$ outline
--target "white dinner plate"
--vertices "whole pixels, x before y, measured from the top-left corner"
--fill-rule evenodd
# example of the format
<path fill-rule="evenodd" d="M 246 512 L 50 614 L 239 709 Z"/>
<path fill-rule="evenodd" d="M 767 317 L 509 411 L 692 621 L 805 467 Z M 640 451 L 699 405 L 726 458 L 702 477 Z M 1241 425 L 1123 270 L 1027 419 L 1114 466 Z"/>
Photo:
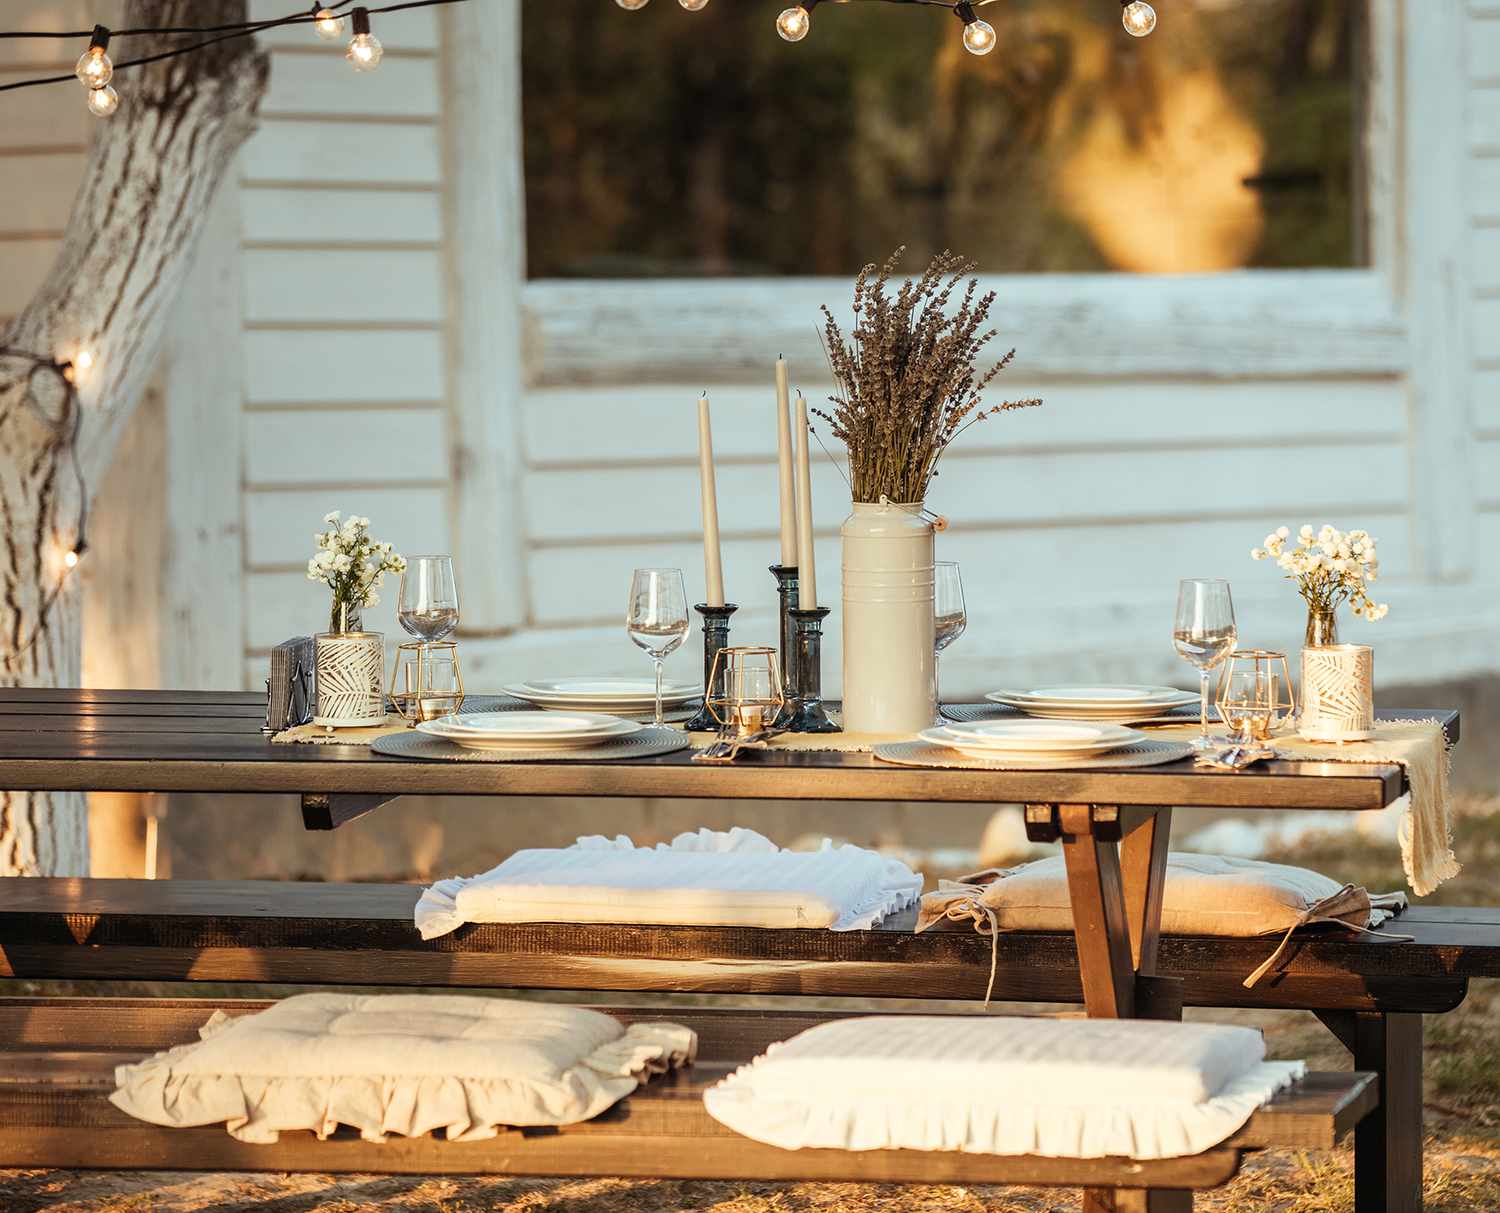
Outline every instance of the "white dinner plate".
<path fill-rule="evenodd" d="M 615 710 L 653 707 L 655 702 L 654 681 L 647 679 L 596 677 L 577 677 L 553 679 L 536 679 L 502 688 L 505 693 L 529 702 L 550 706 L 572 706 L 582 709 L 606 706 Z M 684 703 L 701 696 L 701 688 L 692 683 L 663 681 L 663 705 Z"/>
<path fill-rule="evenodd" d="M 924 740 L 960 748 L 977 748 L 1010 753 L 1098 753 L 1145 740 L 1144 736 L 1137 731 L 1112 723 L 1088 723 L 1069 721 L 1024 720 L 1020 721 L 988 721 L 952 723 L 928 730 L 921 735 Z"/>
<path fill-rule="evenodd" d="M 473 749 L 536 749 L 575 748 L 637 733 L 643 726 L 633 721 L 599 713 L 569 712 L 528 712 L 479 713 L 466 716 L 450 716 L 418 724 L 418 731 Z"/>
<path fill-rule="evenodd" d="M 1031 700 L 1070 703 L 1116 703 L 1128 701 L 1134 703 L 1172 698 L 1185 693 L 1169 687 L 1145 685 L 1123 684 L 1106 686 L 1073 686 L 1035 688 L 1028 691 L 1016 693 L 1016 697 Z"/>

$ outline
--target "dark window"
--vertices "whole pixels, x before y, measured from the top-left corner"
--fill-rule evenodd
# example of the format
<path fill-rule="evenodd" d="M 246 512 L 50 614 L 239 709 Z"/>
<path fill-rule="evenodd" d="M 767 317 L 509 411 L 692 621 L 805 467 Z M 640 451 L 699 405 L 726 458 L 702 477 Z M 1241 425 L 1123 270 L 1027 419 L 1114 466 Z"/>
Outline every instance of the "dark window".
<path fill-rule="evenodd" d="M 861 2 L 817 7 L 807 39 L 790 45 L 773 30 L 779 0 L 713 0 L 698 14 L 665 0 L 628 13 L 607 0 L 548 0 L 524 5 L 525 156 L 530 276 L 847 275 L 905 243 L 913 266 L 944 246 L 963 251 L 991 272 L 1213 271 L 1244 267 L 1345 267 L 1365 263 L 1362 146 L 1366 20 L 1363 0 L 1160 0 L 1157 32 L 1139 41 L 1122 31 L 1117 0 L 1004 0 L 980 10 L 998 31 L 998 49 L 981 59 L 962 49 L 960 21 L 940 7 Z"/>

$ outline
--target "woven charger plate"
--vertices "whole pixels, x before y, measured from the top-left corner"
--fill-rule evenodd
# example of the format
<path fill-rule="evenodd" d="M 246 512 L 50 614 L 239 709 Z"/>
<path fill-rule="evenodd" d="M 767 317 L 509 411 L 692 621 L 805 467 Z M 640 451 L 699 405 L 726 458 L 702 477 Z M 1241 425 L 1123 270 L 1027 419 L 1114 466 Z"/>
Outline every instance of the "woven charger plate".
<path fill-rule="evenodd" d="M 369 743 L 372 751 L 389 756 L 407 759 L 461 762 L 588 762 L 639 758 L 669 753 L 688 748 L 691 743 L 689 736 L 680 730 L 649 726 L 640 732 L 627 737 L 577 749 L 513 750 L 472 750 L 414 731 L 380 737 Z"/>
<path fill-rule="evenodd" d="M 1029 715 L 1006 705 L 989 703 L 985 704 L 943 704 L 942 711 L 948 720 L 958 722 L 973 722 L 993 720 L 1034 719 Z M 1192 704 L 1184 707 L 1170 710 L 1148 720 L 1130 722 L 1132 727 L 1145 724 L 1194 723 L 1199 720 L 1199 705 Z M 1088 721 L 1092 723 L 1108 723 L 1100 721 Z"/>
<path fill-rule="evenodd" d="M 1160 765 L 1190 757 L 1194 749 L 1185 742 L 1147 740 L 1096 757 L 1048 762 L 1012 762 L 972 758 L 949 748 L 922 741 L 906 741 L 877 745 L 873 752 L 877 758 L 898 765 L 983 770 L 1017 771 L 1110 770 Z"/>

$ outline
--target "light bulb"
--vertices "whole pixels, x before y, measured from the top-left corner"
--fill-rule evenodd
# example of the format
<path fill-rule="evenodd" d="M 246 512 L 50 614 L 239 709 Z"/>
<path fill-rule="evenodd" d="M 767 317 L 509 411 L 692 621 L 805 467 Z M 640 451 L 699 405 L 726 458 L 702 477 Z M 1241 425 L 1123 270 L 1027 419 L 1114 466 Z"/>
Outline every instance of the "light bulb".
<path fill-rule="evenodd" d="M 350 42 L 346 57 L 357 71 L 366 72 L 376 70 L 383 56 L 383 46 L 372 34 L 357 34 Z"/>
<path fill-rule="evenodd" d="M 103 46 L 93 45 L 78 60 L 75 69 L 75 74 L 82 83 L 91 90 L 100 89 L 108 84 L 113 74 L 113 65 Z"/>
<path fill-rule="evenodd" d="M 70 549 L 63 554 L 62 561 L 65 567 L 70 570 L 76 568 L 80 559 L 79 553 L 74 549 Z"/>
<path fill-rule="evenodd" d="M 326 8 L 319 8 L 315 14 L 313 25 L 314 31 L 320 39 L 331 41 L 339 39 L 344 31 L 344 19 Z"/>
<path fill-rule="evenodd" d="M 87 95 L 87 103 L 89 111 L 97 117 L 106 117 L 115 113 L 119 105 L 119 95 L 109 84 L 99 88 L 90 89 Z"/>
<path fill-rule="evenodd" d="M 702 11 L 707 5 L 710 0 L 679 0 L 681 7 L 686 10 L 693 12 Z"/>
<path fill-rule="evenodd" d="M 1132 0 L 1132 2 L 1124 3 L 1122 11 L 1122 23 L 1126 32 L 1135 37 L 1145 37 L 1155 29 L 1157 22 L 1156 11 L 1144 0 Z"/>
<path fill-rule="evenodd" d="M 810 15 L 806 8 L 800 5 L 785 10 L 778 16 L 776 24 L 778 32 L 783 39 L 792 42 L 799 42 L 806 37 L 810 29 Z"/>
<path fill-rule="evenodd" d="M 91 350 L 81 349 L 72 360 L 72 364 L 79 372 L 86 373 L 91 369 L 95 362 L 95 358 Z"/>
<path fill-rule="evenodd" d="M 649 0 L 615 0 L 619 7 L 628 11 L 637 11 L 644 8 Z"/>
<path fill-rule="evenodd" d="M 973 54 L 980 56 L 989 54 L 997 45 L 997 37 L 994 28 L 984 20 L 976 20 L 966 24 L 963 33 L 963 42 L 966 49 Z"/>

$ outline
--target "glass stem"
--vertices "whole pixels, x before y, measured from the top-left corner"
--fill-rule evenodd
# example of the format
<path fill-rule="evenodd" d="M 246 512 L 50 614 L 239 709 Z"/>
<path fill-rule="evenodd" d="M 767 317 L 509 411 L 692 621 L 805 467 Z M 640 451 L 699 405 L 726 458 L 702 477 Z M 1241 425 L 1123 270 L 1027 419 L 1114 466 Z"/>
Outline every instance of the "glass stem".
<path fill-rule="evenodd" d="M 1209 678 L 1211 673 L 1207 667 L 1202 667 L 1200 671 L 1200 736 L 1206 740 L 1209 736 L 1208 713 Z"/>
<path fill-rule="evenodd" d="M 664 724 L 662 701 L 662 686 L 663 662 L 660 657 L 654 657 L 655 673 L 655 708 L 654 723 L 659 726 Z"/>
<path fill-rule="evenodd" d="M 940 651 L 934 656 L 934 700 L 938 721 L 941 722 L 947 719 L 946 715 L 943 709 L 940 687 L 940 668 L 941 660 Z"/>

